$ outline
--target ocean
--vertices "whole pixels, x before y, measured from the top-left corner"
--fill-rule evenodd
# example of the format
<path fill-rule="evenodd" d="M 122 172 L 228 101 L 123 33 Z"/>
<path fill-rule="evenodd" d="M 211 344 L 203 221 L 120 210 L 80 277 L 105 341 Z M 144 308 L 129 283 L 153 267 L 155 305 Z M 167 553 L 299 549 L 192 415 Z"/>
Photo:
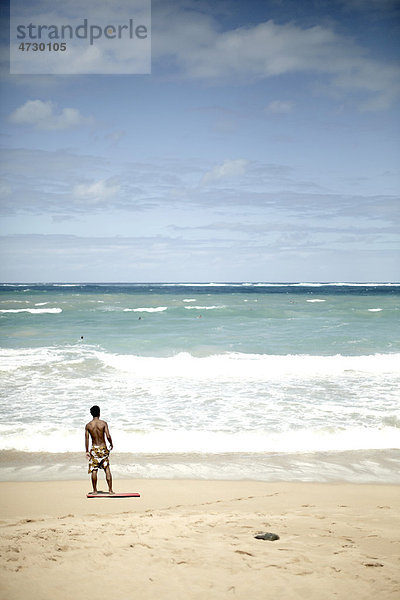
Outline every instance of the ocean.
<path fill-rule="evenodd" d="M 115 446 L 110 459 L 114 478 L 187 478 L 400 483 L 400 407 L 399 403 L 400 363 L 400 283 L 302 283 L 0 284 L 0 364 L 1 388 L 0 421 L 0 480 L 52 480 L 88 478 L 84 449 L 84 426 L 90 419 L 89 408 L 94 404 L 101 406 L 101 417 L 108 422 Z"/>

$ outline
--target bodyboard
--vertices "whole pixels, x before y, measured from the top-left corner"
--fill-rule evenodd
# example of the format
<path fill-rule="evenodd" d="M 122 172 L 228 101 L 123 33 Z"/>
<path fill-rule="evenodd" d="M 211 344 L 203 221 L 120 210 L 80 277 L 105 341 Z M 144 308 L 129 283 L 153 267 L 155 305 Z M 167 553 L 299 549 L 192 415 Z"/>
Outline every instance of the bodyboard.
<path fill-rule="evenodd" d="M 120 493 L 110 494 L 106 492 L 100 492 L 96 494 L 90 493 L 87 494 L 87 498 L 123 498 L 136 497 L 140 497 L 140 493 Z"/>

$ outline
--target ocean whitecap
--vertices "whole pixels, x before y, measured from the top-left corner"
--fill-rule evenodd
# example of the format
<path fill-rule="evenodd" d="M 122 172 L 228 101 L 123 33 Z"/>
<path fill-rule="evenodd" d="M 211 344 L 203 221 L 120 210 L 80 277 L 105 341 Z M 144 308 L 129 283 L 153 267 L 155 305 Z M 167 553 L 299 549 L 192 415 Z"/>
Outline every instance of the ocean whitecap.
<path fill-rule="evenodd" d="M 62 312 L 62 309 L 60 308 L 36 309 L 38 308 L 26 308 L 22 309 L 4 309 L 0 310 L 1 313 L 21 313 L 25 312 L 33 314 L 42 314 L 46 313 L 53 314 L 57 314 Z"/>
<path fill-rule="evenodd" d="M 185 309 L 189 310 L 193 309 L 200 310 L 206 310 L 221 309 L 226 307 L 224 306 L 186 306 Z"/>
<path fill-rule="evenodd" d="M 169 308 L 167 307 L 156 307 L 154 308 L 137 308 L 133 309 L 127 308 L 124 309 L 124 312 L 146 312 L 150 313 L 159 312 L 163 312 L 167 310 Z"/>

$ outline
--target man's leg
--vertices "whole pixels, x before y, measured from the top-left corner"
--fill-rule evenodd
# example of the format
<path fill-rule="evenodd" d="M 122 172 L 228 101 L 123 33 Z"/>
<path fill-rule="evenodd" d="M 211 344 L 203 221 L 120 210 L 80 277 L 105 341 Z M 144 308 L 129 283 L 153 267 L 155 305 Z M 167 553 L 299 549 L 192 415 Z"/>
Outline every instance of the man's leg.
<path fill-rule="evenodd" d="M 106 479 L 108 485 L 109 491 L 109 493 L 114 493 L 112 489 L 112 477 L 111 473 L 110 468 L 108 465 L 105 469 L 105 473 Z"/>
<path fill-rule="evenodd" d="M 91 474 L 91 478 L 93 489 L 93 493 L 97 493 L 97 470 L 93 470 Z"/>

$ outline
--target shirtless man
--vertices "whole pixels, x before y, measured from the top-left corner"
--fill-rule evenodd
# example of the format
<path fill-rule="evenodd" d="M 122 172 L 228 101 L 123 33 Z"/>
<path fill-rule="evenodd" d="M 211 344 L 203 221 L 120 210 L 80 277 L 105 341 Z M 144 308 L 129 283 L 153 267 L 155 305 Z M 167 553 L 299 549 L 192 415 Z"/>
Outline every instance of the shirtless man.
<path fill-rule="evenodd" d="M 93 419 L 85 426 L 85 436 L 86 456 L 89 462 L 88 473 L 91 473 L 91 477 L 93 489 L 93 493 L 97 495 L 97 472 L 99 468 L 104 469 L 107 482 L 110 494 L 114 494 L 112 487 L 112 478 L 109 463 L 109 453 L 113 448 L 112 439 L 106 422 L 100 419 L 100 408 L 95 405 L 90 410 Z M 92 442 L 91 450 L 89 452 L 89 434 Z M 107 449 L 105 438 L 106 437 L 110 445 L 110 449 Z"/>

